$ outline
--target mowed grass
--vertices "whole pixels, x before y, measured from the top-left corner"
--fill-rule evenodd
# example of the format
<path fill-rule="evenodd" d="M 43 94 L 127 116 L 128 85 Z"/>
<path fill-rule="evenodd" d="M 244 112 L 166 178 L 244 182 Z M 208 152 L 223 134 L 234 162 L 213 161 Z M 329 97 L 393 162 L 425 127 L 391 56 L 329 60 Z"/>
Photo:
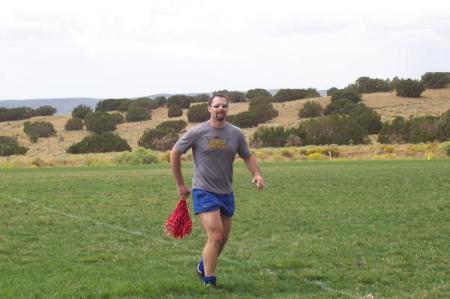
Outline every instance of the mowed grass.
<path fill-rule="evenodd" d="M 235 165 L 235 190 L 237 205 L 232 234 L 218 266 L 218 278 L 223 290 L 211 290 L 203 287 L 193 271 L 205 239 L 197 218 L 194 218 L 194 231 L 191 237 L 176 241 L 163 235 L 162 225 L 178 200 L 174 183 L 167 164 L 136 167 L 94 167 L 0 170 L 0 298 L 160 298 L 364 298 L 371 294 L 376 298 L 450 298 L 450 160 L 417 161 L 384 161 L 269 163 L 261 165 L 268 187 L 259 193 L 250 182 L 250 176 L 242 162 Z M 185 180 L 190 181 L 190 165 L 184 165 Z"/>

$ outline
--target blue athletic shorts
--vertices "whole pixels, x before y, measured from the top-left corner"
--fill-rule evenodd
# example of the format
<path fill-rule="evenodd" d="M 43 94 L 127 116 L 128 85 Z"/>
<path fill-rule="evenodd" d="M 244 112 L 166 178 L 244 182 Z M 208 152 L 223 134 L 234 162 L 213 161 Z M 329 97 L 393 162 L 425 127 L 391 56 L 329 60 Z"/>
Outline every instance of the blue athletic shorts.
<path fill-rule="evenodd" d="M 233 216 L 235 208 L 234 199 L 234 193 L 226 194 L 218 194 L 214 193 L 201 189 L 192 189 L 193 201 L 193 205 L 194 211 L 196 215 L 200 213 L 205 212 L 213 211 L 219 209 L 225 216 L 229 217 Z"/>

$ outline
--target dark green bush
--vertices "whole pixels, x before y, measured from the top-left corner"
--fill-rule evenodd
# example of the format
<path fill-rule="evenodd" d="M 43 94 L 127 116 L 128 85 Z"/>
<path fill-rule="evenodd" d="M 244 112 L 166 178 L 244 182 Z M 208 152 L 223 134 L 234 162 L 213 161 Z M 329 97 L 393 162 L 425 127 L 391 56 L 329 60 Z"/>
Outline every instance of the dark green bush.
<path fill-rule="evenodd" d="M 86 115 L 92 111 L 91 107 L 82 104 L 80 105 L 79 105 L 72 110 L 72 116 L 73 118 L 84 119 Z"/>
<path fill-rule="evenodd" d="M 125 113 L 128 111 L 129 107 L 133 101 L 128 99 L 126 100 L 121 101 L 120 105 L 118 106 L 116 110 L 120 112 Z"/>
<path fill-rule="evenodd" d="M 331 102 L 333 102 L 337 100 L 344 99 L 348 100 L 354 103 L 357 103 L 361 101 L 361 97 L 357 92 L 347 89 L 342 89 L 334 92 L 331 98 Z"/>
<path fill-rule="evenodd" d="M 256 147 L 283 147 L 286 145 L 289 135 L 288 131 L 285 130 L 284 127 L 259 127 L 255 132 L 251 143 Z"/>
<path fill-rule="evenodd" d="M 83 128 L 83 121 L 80 119 L 75 117 L 68 120 L 65 125 L 65 130 L 68 131 L 73 131 L 82 130 Z"/>
<path fill-rule="evenodd" d="M 144 107 L 148 105 L 141 104 L 137 102 L 133 102 L 129 107 L 127 112 L 126 115 L 126 121 L 129 122 L 134 122 L 143 121 L 151 119 L 151 115 L 150 111 L 148 107 Z"/>
<path fill-rule="evenodd" d="M 339 90 L 339 89 L 335 87 L 332 87 L 328 89 L 327 92 L 327 96 L 332 96 L 335 92 Z"/>
<path fill-rule="evenodd" d="M 291 131 L 301 138 L 303 145 L 313 145 L 336 144 L 340 145 L 345 144 L 362 144 L 367 143 L 367 131 L 358 123 L 354 120 L 346 116 L 341 116 L 334 115 L 325 117 L 315 118 L 307 121 L 301 122 L 298 129 Z"/>
<path fill-rule="evenodd" d="M 120 106 L 124 103 L 126 103 L 130 101 L 129 99 L 123 98 L 121 99 L 107 99 L 97 102 L 96 111 L 97 112 L 101 111 L 105 112 L 110 111 L 117 111 Z"/>
<path fill-rule="evenodd" d="M 416 117 L 411 117 L 405 120 L 404 118 L 400 117 L 395 118 L 391 123 L 385 122 L 378 136 L 378 142 L 383 143 L 421 143 L 439 141 L 447 141 L 450 137 L 450 131 L 447 130 L 450 128 L 450 121 L 445 114 L 439 117 L 430 116 Z"/>
<path fill-rule="evenodd" d="M 189 109 L 187 113 L 188 122 L 193 123 L 198 123 L 206 121 L 210 118 L 210 114 L 208 110 L 208 104 L 206 103 L 201 103 L 203 104 L 192 105 Z"/>
<path fill-rule="evenodd" d="M 85 118 L 84 122 L 87 130 L 99 134 L 116 130 L 118 118 L 106 112 L 101 112 L 96 112 L 88 113 Z"/>
<path fill-rule="evenodd" d="M 199 94 L 193 97 L 191 102 L 193 103 L 202 102 L 208 102 L 209 100 L 209 95 L 207 94 Z"/>
<path fill-rule="evenodd" d="M 228 116 L 227 120 L 231 123 L 241 128 L 245 128 L 257 126 L 258 124 L 263 123 L 273 118 L 278 116 L 278 111 L 274 109 L 273 104 L 270 102 L 272 98 L 266 97 L 258 97 L 251 100 L 249 106 L 249 111 L 243 112 L 233 115 Z"/>
<path fill-rule="evenodd" d="M 33 116 L 50 116 L 56 113 L 57 109 L 53 107 L 46 105 L 47 106 L 43 106 L 36 108 L 38 109 L 33 110 Z"/>
<path fill-rule="evenodd" d="M 110 117 L 111 117 L 113 122 L 117 125 L 120 124 L 125 123 L 125 119 L 122 114 L 118 112 L 113 112 L 115 113 L 109 113 Z"/>
<path fill-rule="evenodd" d="M 415 98 L 420 97 L 421 93 L 425 90 L 423 83 L 417 80 L 407 79 L 400 79 L 396 84 L 396 92 L 397 96 L 402 97 L 411 97 Z"/>
<path fill-rule="evenodd" d="M 281 89 L 275 94 L 273 98 L 273 102 L 279 102 L 292 101 L 306 98 L 319 97 L 320 95 L 316 89 L 310 88 L 308 89 Z"/>
<path fill-rule="evenodd" d="M 425 88 L 433 89 L 444 88 L 449 84 L 450 84 L 450 73 L 446 72 L 428 72 L 424 74 L 423 74 L 421 78 L 421 80 Z"/>
<path fill-rule="evenodd" d="M 389 80 L 377 79 L 379 78 L 360 77 L 355 81 L 355 85 L 356 89 L 359 93 L 369 93 L 382 92 L 386 92 L 391 90 L 391 83 Z"/>
<path fill-rule="evenodd" d="M 39 121 L 37 122 L 30 122 L 28 121 L 24 123 L 24 127 L 23 131 L 29 136 L 31 141 L 33 142 L 37 142 L 38 138 L 43 137 L 48 137 L 55 136 L 56 132 L 52 124 L 48 122 Z"/>
<path fill-rule="evenodd" d="M 171 149 L 174 145 L 178 139 L 178 134 L 174 133 L 173 130 L 164 127 L 164 128 L 147 129 L 138 141 L 138 145 L 142 147 L 160 151 L 166 151 Z"/>
<path fill-rule="evenodd" d="M 73 144 L 67 149 L 67 153 L 75 154 L 94 153 L 116 152 L 127 151 L 132 151 L 126 140 L 122 139 L 121 137 L 110 132 L 100 134 L 94 134 L 83 138 L 80 142 Z"/>
<path fill-rule="evenodd" d="M 376 111 L 362 103 L 358 103 L 348 114 L 350 118 L 351 118 L 357 122 L 369 132 L 369 134 L 378 134 L 382 127 L 381 117 Z"/>
<path fill-rule="evenodd" d="M 244 102 L 246 101 L 246 97 L 245 93 L 238 91 L 229 91 L 226 95 L 229 102 L 233 103 L 240 102 Z"/>
<path fill-rule="evenodd" d="M 187 125 L 187 123 L 183 120 L 177 120 L 173 121 L 165 121 L 161 123 L 156 126 L 157 129 L 166 129 L 174 132 L 177 133 L 184 129 Z"/>
<path fill-rule="evenodd" d="M 28 150 L 28 148 L 20 146 L 20 145 L 15 137 L 4 136 L 0 136 L 0 156 L 22 155 L 24 155 Z"/>
<path fill-rule="evenodd" d="M 325 115 L 333 115 L 331 114 L 338 115 L 345 115 L 349 114 L 351 110 L 355 108 L 357 104 L 348 99 L 344 98 L 340 98 L 331 102 L 330 104 L 325 107 L 324 112 Z"/>
<path fill-rule="evenodd" d="M 177 117 L 182 116 L 183 111 L 182 111 L 181 107 L 175 104 L 173 104 L 168 107 L 168 117 Z"/>
<path fill-rule="evenodd" d="M 157 107 L 162 107 L 166 105 L 167 100 L 166 97 L 162 96 L 159 96 L 154 99 L 155 103 L 159 106 Z"/>
<path fill-rule="evenodd" d="M 189 109 L 192 99 L 192 97 L 184 95 L 172 95 L 174 96 L 170 96 L 167 100 L 167 106 L 169 107 L 175 105 L 181 108 L 187 109 L 188 107 Z"/>
<path fill-rule="evenodd" d="M 0 107 L 0 122 L 8 121 L 12 121 L 26 119 L 31 118 L 33 115 L 33 109 L 26 107 L 10 108 L 6 108 Z"/>
<path fill-rule="evenodd" d="M 256 88 L 255 89 L 251 89 L 247 91 L 246 96 L 247 99 L 253 99 L 257 97 L 272 97 L 272 94 L 268 91 L 266 89 Z"/>
<path fill-rule="evenodd" d="M 299 111 L 299 118 L 309 118 L 318 117 L 322 115 L 323 114 L 323 110 L 321 105 L 318 102 L 314 101 L 307 101 Z"/>
<path fill-rule="evenodd" d="M 142 97 L 135 100 L 132 100 L 130 105 L 134 105 L 139 106 L 143 108 L 145 108 L 149 110 L 153 109 L 157 109 L 159 107 L 159 103 L 156 101 L 146 97 Z"/>

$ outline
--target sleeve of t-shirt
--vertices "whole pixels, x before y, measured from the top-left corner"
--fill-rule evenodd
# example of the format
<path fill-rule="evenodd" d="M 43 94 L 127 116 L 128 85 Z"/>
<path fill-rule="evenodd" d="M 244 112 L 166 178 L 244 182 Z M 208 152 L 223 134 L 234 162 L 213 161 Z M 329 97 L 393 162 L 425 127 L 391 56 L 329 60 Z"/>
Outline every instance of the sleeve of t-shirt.
<path fill-rule="evenodd" d="M 240 130 L 239 135 L 238 148 L 237 152 L 239 156 L 243 159 L 249 158 L 251 155 L 251 153 L 248 147 L 248 145 L 242 132 Z"/>
<path fill-rule="evenodd" d="M 195 141 L 196 131 L 195 129 L 190 129 L 192 130 L 189 130 L 176 142 L 175 147 L 176 151 L 182 154 L 186 153 L 193 145 Z"/>

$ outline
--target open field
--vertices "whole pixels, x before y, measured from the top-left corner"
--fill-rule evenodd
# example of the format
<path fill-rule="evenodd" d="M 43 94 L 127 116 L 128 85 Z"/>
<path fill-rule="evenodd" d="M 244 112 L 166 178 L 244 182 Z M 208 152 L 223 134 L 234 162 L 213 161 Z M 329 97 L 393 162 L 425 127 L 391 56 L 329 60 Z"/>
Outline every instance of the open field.
<path fill-rule="evenodd" d="M 94 167 L 31 169 L 0 169 L 0 298 L 254 298 L 366 298 L 369 293 L 375 298 L 450 298 L 450 254 L 450 160 L 415 160 L 411 161 L 341 161 L 266 163 L 262 167 L 268 188 L 260 193 L 256 191 L 244 166 L 237 163 L 235 170 L 235 188 L 237 207 L 232 235 L 219 266 L 218 279 L 225 289 L 216 291 L 203 288 L 193 271 L 202 247 L 204 236 L 195 217 L 193 235 L 182 241 L 171 240 L 163 235 L 161 226 L 177 201 L 173 180 L 167 164 L 131 167 Z M 184 165 L 185 178 L 190 179 L 190 165 Z"/>

